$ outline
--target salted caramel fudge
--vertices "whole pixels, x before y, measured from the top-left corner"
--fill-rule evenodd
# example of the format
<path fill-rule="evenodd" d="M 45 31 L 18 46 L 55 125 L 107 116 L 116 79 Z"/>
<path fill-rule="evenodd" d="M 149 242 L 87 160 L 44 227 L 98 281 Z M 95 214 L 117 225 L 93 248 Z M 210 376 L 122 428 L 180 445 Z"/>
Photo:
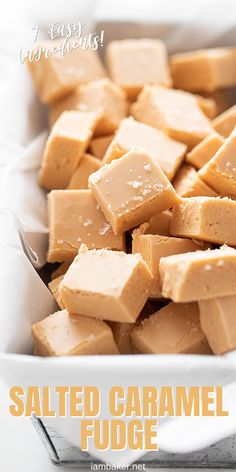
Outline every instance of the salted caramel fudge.
<path fill-rule="evenodd" d="M 198 173 L 193 166 L 188 165 L 184 165 L 180 170 L 174 180 L 173 185 L 178 195 L 182 197 L 206 196 L 217 196 L 217 193 L 213 190 L 205 183 L 199 178 Z"/>
<path fill-rule="evenodd" d="M 32 326 L 32 332 L 34 340 L 36 353 L 40 356 L 62 356 L 85 355 L 102 355 L 119 354 L 112 332 L 107 324 L 100 320 L 83 316 L 70 314 L 64 309 L 53 314 Z"/>
<path fill-rule="evenodd" d="M 228 244 L 233 246 L 236 245 L 236 202 L 228 198 L 210 197 L 192 197 L 181 200 L 183 201 L 174 207 L 170 228 L 170 232 L 173 236 L 193 238 L 218 244 Z"/>
<path fill-rule="evenodd" d="M 162 287 L 162 293 L 164 297 L 169 298 L 177 303 L 182 302 L 188 302 L 211 299 L 218 297 L 230 295 L 235 295 L 236 291 L 236 249 L 225 246 L 223 248 L 179 254 L 161 258 L 159 268 Z"/>
<path fill-rule="evenodd" d="M 235 127 L 236 125 L 236 105 L 234 105 L 234 106 L 224 112 L 213 120 L 212 124 L 214 128 L 218 133 L 224 137 L 228 137 Z"/>
<path fill-rule="evenodd" d="M 171 70 L 173 81 L 175 87 L 190 91 L 213 91 L 220 88 L 236 86 L 236 71 L 235 67 L 236 57 L 236 48 L 215 48 L 213 49 L 206 49 L 173 55 L 171 58 Z"/>
<path fill-rule="evenodd" d="M 39 184 L 47 189 L 62 189 L 67 187 L 69 181 L 88 145 L 94 130 L 98 121 L 98 114 L 91 112 L 67 111 L 61 115 L 53 127 L 50 133 L 46 144 L 39 176 Z"/>
<path fill-rule="evenodd" d="M 110 79 L 106 78 L 101 80 L 89 82 L 89 83 L 81 86 L 70 96 L 52 105 L 50 116 L 50 122 L 53 123 L 63 111 L 68 110 L 94 111 L 99 113 L 100 117 L 96 127 L 95 134 L 98 135 L 106 135 L 114 132 L 123 118 L 125 118 L 127 111 L 127 107 L 126 96 L 122 88 L 115 84 Z"/>
<path fill-rule="evenodd" d="M 215 100 L 212 98 L 205 97 L 200 95 L 196 95 L 197 101 L 199 106 L 206 116 L 211 120 L 215 118 L 217 114 L 217 108 Z"/>
<path fill-rule="evenodd" d="M 67 260 L 60 264 L 51 274 L 51 281 L 52 281 L 57 278 L 64 275 L 68 269 L 73 260 L 73 259 L 71 260 Z"/>
<path fill-rule="evenodd" d="M 215 154 L 218 150 L 224 143 L 224 138 L 216 132 L 209 135 L 189 152 L 186 157 L 186 162 L 193 165 L 197 169 L 199 169 L 205 165 Z"/>
<path fill-rule="evenodd" d="M 61 309 L 64 309 L 64 306 L 59 293 L 59 286 L 64 276 L 65 275 L 62 275 L 55 278 L 49 282 L 48 287 L 55 299 L 58 305 Z"/>
<path fill-rule="evenodd" d="M 89 177 L 89 186 L 95 197 L 105 216 L 111 225 L 115 234 L 119 234 L 136 226 L 145 221 L 152 216 L 170 208 L 179 200 L 171 184 L 159 166 L 148 153 L 135 148 L 117 160 L 114 160 L 100 169 Z"/>
<path fill-rule="evenodd" d="M 235 198 L 236 196 L 236 126 L 234 130 L 231 134 L 225 141 L 225 142 L 216 153 L 198 172 L 199 176 L 205 183 L 209 185 L 216 190 L 219 194 Z"/>
<path fill-rule="evenodd" d="M 106 136 L 102 136 L 94 137 L 91 141 L 89 147 L 89 149 L 92 155 L 93 155 L 97 158 L 102 160 L 108 147 L 112 141 L 114 137 L 114 135 L 113 134 Z"/>
<path fill-rule="evenodd" d="M 234 294 L 233 296 L 221 297 L 209 300 L 203 300 L 199 301 L 200 315 L 201 326 L 206 336 L 214 354 L 221 354 L 236 349 L 236 328 L 235 317 L 236 297 Z"/>
<path fill-rule="evenodd" d="M 172 180 L 177 170 L 180 166 L 185 156 L 186 150 L 186 146 L 183 144 L 172 139 L 160 130 L 158 130 L 148 125 L 139 122 L 130 117 L 121 122 L 120 126 L 113 140 L 106 151 L 103 162 L 107 163 L 122 156 L 136 146 L 143 149 L 151 155 L 154 160 L 158 163 L 163 171 L 167 176 L 169 180 Z"/>
<path fill-rule="evenodd" d="M 146 264 L 143 260 L 140 255 L 127 254 L 121 251 L 97 250 L 88 250 L 82 247 L 79 253 L 74 260 L 64 277 L 60 285 L 59 292 L 66 309 L 72 313 L 85 315 L 106 320 L 131 323 L 135 322 L 146 302 L 149 296 L 150 287 L 152 282 L 152 276 Z"/>
<path fill-rule="evenodd" d="M 145 225 L 143 234 L 155 234 L 167 236 L 171 236 L 170 235 L 169 229 L 172 216 L 172 215 L 171 211 L 165 211 L 150 218 L 147 222 L 142 224 L 141 226 Z"/>
<path fill-rule="evenodd" d="M 85 153 L 80 160 L 78 166 L 72 175 L 67 188 L 70 189 L 87 189 L 88 187 L 88 181 L 89 175 L 96 171 L 97 170 L 101 167 L 101 161 L 90 154 L 86 153 Z"/>
<path fill-rule="evenodd" d="M 194 251 L 206 248 L 206 244 L 199 241 L 193 241 L 189 239 L 171 237 L 148 234 L 142 234 L 142 228 L 135 230 L 132 234 L 132 254 L 139 253 L 147 264 L 153 276 L 153 282 L 150 297 L 155 298 L 162 298 L 161 289 L 161 285 L 159 271 L 159 263 L 161 258 L 171 255 Z"/>
<path fill-rule="evenodd" d="M 99 208 L 90 190 L 57 190 L 50 192 L 48 197 L 49 213 L 49 239 L 48 262 L 62 262 L 67 260 L 71 261 L 76 255 L 82 243 L 86 244 L 88 248 L 106 248 L 120 250 L 124 249 L 124 234 L 116 236 L 112 230 L 111 226 L 106 220 L 102 212 Z"/>
<path fill-rule="evenodd" d="M 138 325 L 134 327 L 131 332 L 131 336 L 132 342 L 137 352 L 144 354 L 210 354 L 211 352 L 207 339 L 200 325 L 198 303 L 174 303 L 172 302 L 165 306 Z"/>
<path fill-rule="evenodd" d="M 131 100 L 135 99 L 145 84 L 161 84 L 167 86 L 171 86 L 171 81 L 165 44 L 161 41 L 156 39 L 127 39 L 119 41 L 113 41 L 108 44 L 106 51 L 106 63 L 113 81 L 122 86 Z"/>
<path fill-rule="evenodd" d="M 76 48 L 72 48 L 70 52 L 62 53 L 62 39 L 55 41 L 42 41 L 38 42 L 33 51 L 32 60 L 27 62 L 36 91 L 42 102 L 47 103 L 51 103 L 63 97 L 75 89 L 79 84 L 105 77 L 106 73 L 102 64 L 96 51 L 90 49 Z M 47 50 L 53 51 L 49 58 Z"/>
<path fill-rule="evenodd" d="M 196 96 L 180 90 L 169 89 L 159 86 L 151 86 L 147 85 L 140 94 L 137 101 L 131 107 L 131 114 L 138 120 L 156 128 L 160 128 L 172 138 L 178 141 L 185 143 L 190 149 L 196 145 L 213 131 L 210 121 L 200 108 Z"/>

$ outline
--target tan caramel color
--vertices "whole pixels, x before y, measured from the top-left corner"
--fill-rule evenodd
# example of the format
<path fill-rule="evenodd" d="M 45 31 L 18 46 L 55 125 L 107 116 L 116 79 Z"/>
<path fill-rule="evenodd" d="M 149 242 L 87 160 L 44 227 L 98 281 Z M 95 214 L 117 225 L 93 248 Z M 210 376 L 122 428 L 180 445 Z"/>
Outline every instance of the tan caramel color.
<path fill-rule="evenodd" d="M 201 328 L 199 317 L 199 311 L 197 303 L 181 304 L 177 304 L 172 302 L 155 313 L 145 320 L 139 325 L 133 328 L 131 334 L 132 341 L 134 346 L 139 353 L 148 354 L 210 354 L 211 351 L 206 338 Z"/>
<path fill-rule="evenodd" d="M 206 244 L 198 241 L 194 242 L 192 240 L 180 238 L 169 237 L 157 235 L 145 234 L 141 234 L 142 226 L 141 229 L 135 230 L 132 235 L 133 240 L 132 243 L 132 254 L 139 253 L 147 264 L 153 276 L 152 291 L 151 289 L 150 297 L 155 298 L 162 298 L 159 270 L 159 263 L 161 258 L 171 255 L 194 251 L 207 248 Z"/>
<path fill-rule="evenodd" d="M 213 131 L 213 129 L 209 120 L 199 107 L 197 98 L 192 94 L 178 90 L 170 89 L 158 86 L 146 86 L 139 96 L 137 101 L 131 107 L 131 114 L 138 120 L 156 128 L 160 128 L 171 137 L 186 144 L 191 148 L 195 146 Z"/>
<path fill-rule="evenodd" d="M 112 141 L 114 137 L 113 133 L 112 135 L 97 137 L 93 138 L 90 143 L 89 149 L 92 155 L 93 155 L 99 159 L 103 159 L 103 158 L 108 147 Z"/>
<path fill-rule="evenodd" d="M 90 139 L 98 121 L 99 116 L 95 113 L 91 112 L 68 111 L 63 113 L 53 127 L 47 141 L 43 157 L 42 166 L 40 170 L 39 179 L 40 185 L 48 189 L 59 189 L 66 188 L 73 173 L 77 167 L 79 162 L 87 147 Z"/>
<path fill-rule="evenodd" d="M 127 40 L 115 41 L 110 42 L 106 50 L 106 63 L 113 81 L 122 86 L 131 100 L 135 99 L 145 84 L 161 84 L 167 86 L 171 86 L 171 81 L 165 44 L 161 40 L 145 39 L 125 39 Z"/>
<path fill-rule="evenodd" d="M 66 310 L 62 310 L 51 315 L 36 324 L 32 325 L 32 332 L 35 344 L 35 350 L 39 356 L 61 356 L 84 355 L 102 355 L 119 354 L 111 329 L 103 321 L 78 315 L 70 315 Z"/>
<path fill-rule="evenodd" d="M 63 45 L 63 39 L 56 41 L 39 41 L 34 49 L 33 58 L 36 58 L 31 62 L 27 61 L 37 94 L 44 103 L 51 103 L 63 97 L 76 88 L 79 84 L 105 77 L 106 73 L 104 68 L 101 63 L 97 52 L 90 48 L 86 50 L 82 48 L 73 49 L 62 56 L 58 48 Z M 54 50 L 50 58 L 45 59 L 45 49 Z M 39 53 L 41 48 L 42 54 Z"/>
<path fill-rule="evenodd" d="M 200 314 L 200 319 L 202 328 L 214 353 L 217 354 L 221 354 L 236 349 L 236 314 L 235 310 L 236 304 L 236 296 L 221 297 L 210 300 L 203 300 L 199 302 Z"/>
<path fill-rule="evenodd" d="M 157 163 L 152 158 L 149 154 L 141 150 L 135 149 L 106 165 L 89 177 L 89 186 L 92 191 L 98 203 L 114 230 L 115 234 L 119 234 L 136 226 L 145 221 L 154 215 L 172 207 L 178 200 L 175 192 L 169 181 Z"/>
<path fill-rule="evenodd" d="M 177 193 L 182 197 L 206 196 L 217 196 L 217 193 L 213 190 L 205 183 L 199 178 L 198 173 L 195 168 L 189 165 L 184 165 L 180 170 L 177 175 L 173 183 L 173 185 Z"/>
<path fill-rule="evenodd" d="M 199 177 L 205 182 L 213 188 L 220 194 L 228 197 L 236 198 L 236 126 L 234 130 L 231 134 L 225 141 L 225 142 L 222 146 L 210 160 L 199 171 Z"/>
<path fill-rule="evenodd" d="M 227 246 L 223 246 L 223 248 L 203 251 L 199 251 L 183 254 L 169 256 L 161 259 L 159 268 L 162 285 L 162 293 L 164 297 L 169 298 L 176 302 L 189 302 L 201 300 L 205 300 L 228 295 L 234 295 L 236 292 L 236 250 Z"/>
<path fill-rule="evenodd" d="M 170 234 L 169 229 L 172 216 L 172 215 L 171 211 L 166 211 L 151 217 L 146 223 L 144 223 L 140 226 L 144 227 L 144 229 L 143 234 L 154 234 L 166 236 L 170 236 Z"/>
<path fill-rule="evenodd" d="M 58 268 L 54 270 L 51 274 L 51 281 L 52 281 L 57 278 L 65 274 L 73 260 L 72 258 L 72 260 L 68 260 L 60 264 Z"/>
<path fill-rule="evenodd" d="M 171 57 L 171 69 L 174 85 L 175 87 L 190 91 L 213 91 L 220 88 L 236 86 L 236 70 L 235 66 L 236 60 L 236 48 L 216 48 L 214 49 L 204 49 L 192 52 L 177 54 Z"/>
<path fill-rule="evenodd" d="M 60 283 L 63 279 L 64 275 L 62 275 L 55 278 L 48 284 L 48 288 L 49 288 L 56 301 L 58 305 L 61 309 L 64 309 L 64 306 L 59 293 L 59 287 Z"/>
<path fill-rule="evenodd" d="M 186 162 L 193 165 L 197 169 L 199 169 L 205 165 L 215 154 L 218 150 L 224 143 L 224 138 L 217 133 L 213 133 L 208 136 L 196 146 L 187 154 L 186 158 Z"/>
<path fill-rule="evenodd" d="M 196 96 L 198 103 L 199 106 L 206 116 L 211 120 L 217 116 L 217 108 L 215 100 L 212 98 L 208 98 L 200 95 L 196 95 Z"/>
<path fill-rule="evenodd" d="M 139 122 L 130 117 L 121 122 L 120 126 L 114 138 L 106 152 L 103 162 L 108 163 L 120 157 L 128 152 L 135 146 L 141 148 L 150 154 L 155 161 L 156 161 L 167 176 L 169 180 L 172 180 L 183 160 L 186 152 L 186 146 L 168 137 L 165 133 L 150 126 Z"/>
<path fill-rule="evenodd" d="M 53 123 L 60 115 L 63 111 L 68 110 L 93 111 L 99 113 L 100 118 L 95 131 L 97 135 L 106 135 L 114 132 L 123 118 L 125 118 L 127 111 L 127 107 L 126 96 L 122 88 L 115 84 L 109 79 L 101 79 L 103 80 L 94 81 L 79 87 L 73 94 L 54 104 L 51 109 L 50 118 L 50 122 Z"/>
<path fill-rule="evenodd" d="M 101 161 L 93 156 L 87 153 L 82 156 L 82 157 L 79 162 L 79 164 L 77 168 L 74 172 L 69 182 L 68 189 L 87 189 L 88 187 L 88 181 L 89 175 L 96 171 L 97 170 L 101 167 Z"/>
<path fill-rule="evenodd" d="M 90 190 L 61 190 L 53 191 L 49 194 L 49 239 L 48 262 L 61 262 L 67 260 L 71 261 L 77 254 L 78 250 L 82 243 L 86 244 L 88 248 L 108 248 L 121 250 L 124 249 L 124 235 L 115 236 L 110 226 L 105 219 L 103 214 L 99 208 Z"/>
<path fill-rule="evenodd" d="M 214 128 L 218 133 L 224 137 L 228 137 L 235 127 L 236 125 L 236 105 L 234 105 L 234 106 L 227 110 L 219 116 L 213 120 L 212 124 Z"/>
<path fill-rule="evenodd" d="M 70 312 L 112 321 L 125 322 L 131 323 L 135 322 L 149 296 L 150 289 L 152 281 L 152 276 L 146 264 L 139 255 L 126 254 L 123 252 L 118 252 L 106 250 L 86 250 L 82 247 L 80 253 L 76 257 L 64 277 L 59 289 L 64 305 Z"/>
<path fill-rule="evenodd" d="M 170 233 L 174 236 L 194 238 L 205 241 L 218 244 L 228 244 L 233 246 L 236 245 L 236 202 L 227 198 L 201 197 L 184 198 L 181 204 L 174 206 L 173 215 L 170 228 Z"/>

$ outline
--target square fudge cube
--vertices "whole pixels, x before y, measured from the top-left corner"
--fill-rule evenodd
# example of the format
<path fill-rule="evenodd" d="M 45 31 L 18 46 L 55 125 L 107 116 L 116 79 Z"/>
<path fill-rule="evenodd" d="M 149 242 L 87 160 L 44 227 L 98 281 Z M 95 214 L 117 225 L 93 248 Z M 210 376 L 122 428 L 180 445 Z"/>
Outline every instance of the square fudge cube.
<path fill-rule="evenodd" d="M 215 118 L 212 122 L 212 124 L 215 130 L 221 135 L 225 138 L 227 138 L 231 133 L 235 127 L 236 125 L 236 105 L 234 105 L 234 106 L 227 110 L 223 113 Z"/>
<path fill-rule="evenodd" d="M 88 187 L 88 181 L 89 175 L 97 170 L 101 167 L 101 161 L 90 154 L 86 153 L 82 157 L 79 162 L 79 164 L 77 168 L 72 175 L 72 176 L 69 182 L 68 189 L 87 189 Z"/>
<path fill-rule="evenodd" d="M 116 236 L 107 222 L 102 212 L 99 208 L 90 190 L 59 190 L 57 191 L 52 191 L 49 195 L 49 239 L 48 262 L 62 262 L 66 260 L 71 261 L 77 254 L 82 243 L 86 244 L 88 248 L 105 248 L 121 250 L 124 249 L 124 235 Z"/>
<path fill-rule="evenodd" d="M 81 86 L 71 95 L 52 105 L 50 116 L 50 122 L 53 123 L 60 115 L 63 111 L 68 110 L 95 111 L 101 115 L 95 131 L 95 135 L 107 135 L 114 132 L 122 119 L 127 115 L 127 105 L 126 96 L 122 88 L 114 83 L 109 79 L 101 79 L 103 80 L 93 81 Z"/>
<path fill-rule="evenodd" d="M 233 246 L 236 245 L 236 202 L 227 198 L 211 197 L 192 197 L 183 199 L 182 202 L 175 206 L 173 210 L 173 214 L 170 226 L 170 233 L 174 236 L 185 237 L 192 238 L 218 244 L 228 244 Z"/>
<path fill-rule="evenodd" d="M 71 48 L 70 52 L 66 49 L 63 55 L 63 39 L 55 41 L 42 41 L 37 43 L 32 52 L 32 56 L 27 62 L 35 87 L 37 93 L 42 102 L 47 103 L 51 103 L 63 97 L 75 89 L 79 84 L 105 77 L 106 73 L 97 53 L 97 52 L 91 49 L 75 48 Z M 47 53 L 51 51 L 51 56 Z"/>
<path fill-rule="evenodd" d="M 177 170 L 180 166 L 184 158 L 187 149 L 185 145 L 170 138 L 160 130 L 155 129 L 148 125 L 139 122 L 130 117 L 121 122 L 121 123 L 114 138 L 106 152 L 103 162 L 108 163 L 115 159 L 120 157 L 136 146 L 143 149 L 151 155 L 157 162 L 163 171 L 167 176 L 169 180 L 172 180 Z"/>
<path fill-rule="evenodd" d="M 178 304 L 172 302 L 167 305 L 133 328 L 131 334 L 132 343 L 138 353 L 149 354 L 210 354 L 211 350 L 209 346 L 200 324 L 198 303 Z"/>
<path fill-rule="evenodd" d="M 217 192 L 222 195 L 231 197 L 236 199 L 236 126 L 235 128 L 229 137 L 225 141 L 224 143 L 212 158 L 200 169 L 198 173 L 200 178 L 207 184 L 211 186 Z"/>
<path fill-rule="evenodd" d="M 102 136 L 94 137 L 91 141 L 89 146 L 89 150 L 93 156 L 94 155 L 97 158 L 101 160 L 102 160 L 108 147 L 112 141 L 114 137 L 114 134 L 113 134 L 106 136 Z"/>
<path fill-rule="evenodd" d="M 59 189 L 66 188 L 73 173 L 77 167 L 79 162 L 87 147 L 98 120 L 98 115 L 94 112 L 87 112 L 69 111 L 63 113 L 53 127 L 47 141 L 43 157 L 42 166 L 39 175 L 39 181 L 40 185 L 48 189 Z"/>
<path fill-rule="evenodd" d="M 189 165 L 184 165 L 180 170 L 174 180 L 173 185 L 178 195 L 182 197 L 205 196 L 217 196 L 217 193 L 199 178 L 198 173 L 195 168 Z"/>
<path fill-rule="evenodd" d="M 162 293 L 164 297 L 169 298 L 177 303 L 182 302 L 190 302 L 210 299 L 223 296 L 234 295 L 236 290 L 236 250 L 227 246 L 217 249 L 210 249 L 203 251 L 197 251 L 188 253 L 173 255 L 161 258 L 159 268 L 162 287 Z"/>
<path fill-rule="evenodd" d="M 147 301 L 152 280 L 152 276 L 146 264 L 143 260 L 140 255 L 125 254 L 124 252 L 111 251 L 107 250 L 87 250 L 82 247 L 78 255 L 74 260 L 64 277 L 59 289 L 62 300 L 66 308 L 71 312 L 106 320 L 131 323 L 135 322 L 143 307 Z"/>
<path fill-rule="evenodd" d="M 150 296 L 152 298 L 162 298 L 160 277 L 159 272 L 159 263 L 161 258 L 171 255 L 194 251 L 207 248 L 207 244 L 199 241 L 193 241 L 189 239 L 171 237 L 149 234 L 142 234 L 142 228 L 135 230 L 132 235 L 132 254 L 139 253 L 147 264 L 153 276 L 153 281 Z"/>
<path fill-rule="evenodd" d="M 137 101 L 131 107 L 131 114 L 138 120 L 156 128 L 160 128 L 171 137 L 186 144 L 190 149 L 196 145 L 207 136 L 214 131 L 209 120 L 200 108 L 196 97 L 190 93 L 179 90 L 169 89 L 158 86 L 146 86 L 139 96 Z"/>
<path fill-rule="evenodd" d="M 93 193 L 98 203 L 114 230 L 115 234 L 119 234 L 136 226 L 144 222 L 153 215 L 154 215 L 170 208 L 179 200 L 171 184 L 157 163 L 152 158 L 149 154 L 141 150 L 134 149 L 118 159 L 114 160 L 100 169 L 89 177 L 89 186 Z"/>
<path fill-rule="evenodd" d="M 69 314 L 66 310 L 62 310 L 51 315 L 36 324 L 32 325 L 32 332 L 35 344 L 35 354 L 41 356 L 62 356 L 85 355 L 100 355 L 119 354 L 111 329 L 103 321 L 92 318 Z"/>
<path fill-rule="evenodd" d="M 199 169 L 205 165 L 215 154 L 218 150 L 224 143 L 224 138 L 217 133 L 213 133 L 208 136 L 196 146 L 187 154 L 186 158 L 186 162 L 193 165 L 197 169 Z"/>
<path fill-rule="evenodd" d="M 118 41 L 111 41 L 107 47 L 106 52 L 106 63 L 113 81 L 123 87 L 131 100 L 135 99 L 145 84 L 161 84 L 167 86 L 171 86 L 171 80 L 168 63 L 167 52 L 165 45 L 162 41 L 154 39 L 140 39 L 138 40 L 130 39 Z"/>
<path fill-rule="evenodd" d="M 219 297 L 212 299 L 199 301 L 200 315 L 201 326 L 206 336 L 214 354 L 221 354 L 236 349 L 236 315 L 235 311 L 236 301 L 236 297 L 234 294 L 233 296 Z"/>
<path fill-rule="evenodd" d="M 236 72 L 235 68 L 236 56 L 236 49 L 232 48 L 213 48 L 211 49 L 206 49 L 190 52 L 173 55 L 171 59 L 171 69 L 174 85 L 177 88 L 192 91 L 213 91 L 220 88 L 236 86 Z"/>

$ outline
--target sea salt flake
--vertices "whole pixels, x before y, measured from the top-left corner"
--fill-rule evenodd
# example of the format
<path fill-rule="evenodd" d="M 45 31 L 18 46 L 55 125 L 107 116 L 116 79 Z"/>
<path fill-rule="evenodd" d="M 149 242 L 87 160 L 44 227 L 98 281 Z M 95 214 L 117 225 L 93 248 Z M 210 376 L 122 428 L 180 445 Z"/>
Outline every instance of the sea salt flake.
<path fill-rule="evenodd" d="M 104 224 L 99 230 L 99 234 L 102 236 L 106 234 L 110 229 L 111 227 L 109 223 L 104 223 Z"/>
<path fill-rule="evenodd" d="M 144 168 L 147 172 L 151 172 L 152 169 L 151 164 L 144 164 Z"/>
<path fill-rule="evenodd" d="M 135 180 L 131 181 L 128 181 L 127 184 L 128 185 L 131 187 L 136 189 L 142 186 L 142 183 Z"/>

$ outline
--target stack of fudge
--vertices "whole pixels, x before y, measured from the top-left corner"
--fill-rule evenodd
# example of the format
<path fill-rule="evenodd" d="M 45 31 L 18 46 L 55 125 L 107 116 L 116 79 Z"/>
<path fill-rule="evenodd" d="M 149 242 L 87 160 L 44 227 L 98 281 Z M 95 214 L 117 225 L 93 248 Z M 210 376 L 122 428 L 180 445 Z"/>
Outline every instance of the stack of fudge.
<path fill-rule="evenodd" d="M 113 41 L 107 45 L 105 67 L 95 50 L 76 48 L 64 55 L 56 52 L 48 58 L 44 57 L 28 64 L 38 96 L 49 108 L 50 129 L 43 156 L 38 183 L 48 191 L 49 229 L 48 263 L 61 263 L 53 272 L 49 287 L 58 305 L 58 311 L 32 326 L 36 355 L 47 356 L 119 354 L 221 354 L 236 348 L 236 108 L 234 101 L 236 86 L 236 48 L 209 49 L 175 55 L 168 59 L 165 44 L 159 40 L 142 39 Z M 52 43 L 44 42 L 41 47 L 47 49 Z"/>

